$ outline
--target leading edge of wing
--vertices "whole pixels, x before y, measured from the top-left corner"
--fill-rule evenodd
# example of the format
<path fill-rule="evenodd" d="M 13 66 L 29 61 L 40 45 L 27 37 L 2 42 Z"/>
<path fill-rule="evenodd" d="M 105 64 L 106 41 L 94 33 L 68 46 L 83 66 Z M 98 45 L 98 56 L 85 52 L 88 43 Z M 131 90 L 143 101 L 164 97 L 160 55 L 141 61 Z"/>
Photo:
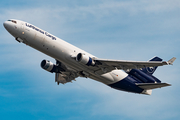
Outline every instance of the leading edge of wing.
<path fill-rule="evenodd" d="M 172 65 L 172 64 L 175 60 L 176 59 L 174 56 L 173 58 L 168 61 L 169 62 L 163 61 L 132 61 L 116 60 L 104 59 L 100 59 L 96 58 L 95 60 L 98 64 L 99 62 L 99 65 L 106 66 L 116 67 L 121 69 L 125 68 L 126 69 L 138 69 L 148 67 L 162 66 L 165 65 Z"/>
<path fill-rule="evenodd" d="M 162 61 L 131 61 L 117 60 L 103 59 L 97 59 L 94 61 L 97 61 L 103 64 L 106 63 L 104 64 L 111 65 L 115 64 L 124 65 L 139 65 L 148 66 L 146 67 L 153 66 L 151 67 L 156 66 L 168 65 L 168 62 L 164 61 L 160 62 Z"/>

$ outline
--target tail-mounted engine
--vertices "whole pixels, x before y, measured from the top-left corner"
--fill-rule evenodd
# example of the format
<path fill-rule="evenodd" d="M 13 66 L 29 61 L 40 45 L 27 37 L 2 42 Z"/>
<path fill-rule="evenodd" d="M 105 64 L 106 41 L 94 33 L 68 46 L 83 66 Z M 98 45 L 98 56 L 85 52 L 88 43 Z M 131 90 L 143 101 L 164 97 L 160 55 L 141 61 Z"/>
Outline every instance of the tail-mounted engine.
<path fill-rule="evenodd" d="M 56 65 L 51 62 L 47 60 L 43 60 L 41 63 L 41 67 L 46 70 L 52 73 L 54 72 L 58 72 L 58 69 Z"/>
<path fill-rule="evenodd" d="M 83 64 L 90 66 L 91 64 L 91 66 L 95 65 L 95 64 L 94 60 L 90 57 L 82 53 L 79 53 L 76 58 L 76 62 L 77 61 Z"/>

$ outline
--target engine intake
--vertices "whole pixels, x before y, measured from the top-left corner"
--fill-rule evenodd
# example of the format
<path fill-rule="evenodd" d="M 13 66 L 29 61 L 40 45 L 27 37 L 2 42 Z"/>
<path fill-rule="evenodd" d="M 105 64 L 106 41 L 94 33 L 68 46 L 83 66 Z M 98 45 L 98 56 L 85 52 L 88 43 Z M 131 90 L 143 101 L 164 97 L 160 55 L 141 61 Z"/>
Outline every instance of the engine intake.
<path fill-rule="evenodd" d="M 52 73 L 57 71 L 57 66 L 51 62 L 47 60 L 43 60 L 41 63 L 41 67 L 47 71 L 51 72 Z"/>
<path fill-rule="evenodd" d="M 92 65 L 92 66 L 96 64 L 95 63 L 94 60 L 90 57 L 82 53 L 79 53 L 76 58 L 76 62 L 77 61 L 81 63 L 89 66 Z"/>

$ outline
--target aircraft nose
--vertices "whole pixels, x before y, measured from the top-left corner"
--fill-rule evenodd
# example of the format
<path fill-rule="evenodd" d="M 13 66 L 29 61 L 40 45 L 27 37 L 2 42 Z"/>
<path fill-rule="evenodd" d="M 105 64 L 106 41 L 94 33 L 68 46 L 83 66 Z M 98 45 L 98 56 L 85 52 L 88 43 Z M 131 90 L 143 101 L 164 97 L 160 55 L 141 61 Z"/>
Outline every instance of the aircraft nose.
<path fill-rule="evenodd" d="M 12 35 L 15 37 L 17 36 L 17 29 L 16 31 L 17 28 L 12 21 L 13 20 L 7 20 L 9 21 L 5 21 L 3 24 L 4 28 Z M 16 29 L 15 30 L 15 28 L 16 28 Z"/>
<path fill-rule="evenodd" d="M 3 25 L 6 29 L 7 24 L 6 20 L 3 24 Z"/>
<path fill-rule="evenodd" d="M 9 21 L 5 21 L 3 24 L 4 27 L 7 31 L 9 29 L 10 25 L 8 22 Z"/>

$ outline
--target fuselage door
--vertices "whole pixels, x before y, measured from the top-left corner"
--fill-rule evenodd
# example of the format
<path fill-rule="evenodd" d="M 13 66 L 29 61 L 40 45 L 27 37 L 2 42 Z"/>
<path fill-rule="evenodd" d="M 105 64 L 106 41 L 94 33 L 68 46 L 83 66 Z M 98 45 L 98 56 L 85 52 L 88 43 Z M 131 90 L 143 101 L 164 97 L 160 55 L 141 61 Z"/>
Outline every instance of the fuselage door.
<path fill-rule="evenodd" d="M 24 41 L 22 42 L 28 45 L 29 43 L 28 42 L 26 33 L 27 33 L 24 28 L 24 23 L 22 22 L 20 23 L 20 27 L 19 31 L 21 35 L 20 35 L 22 40 Z"/>

